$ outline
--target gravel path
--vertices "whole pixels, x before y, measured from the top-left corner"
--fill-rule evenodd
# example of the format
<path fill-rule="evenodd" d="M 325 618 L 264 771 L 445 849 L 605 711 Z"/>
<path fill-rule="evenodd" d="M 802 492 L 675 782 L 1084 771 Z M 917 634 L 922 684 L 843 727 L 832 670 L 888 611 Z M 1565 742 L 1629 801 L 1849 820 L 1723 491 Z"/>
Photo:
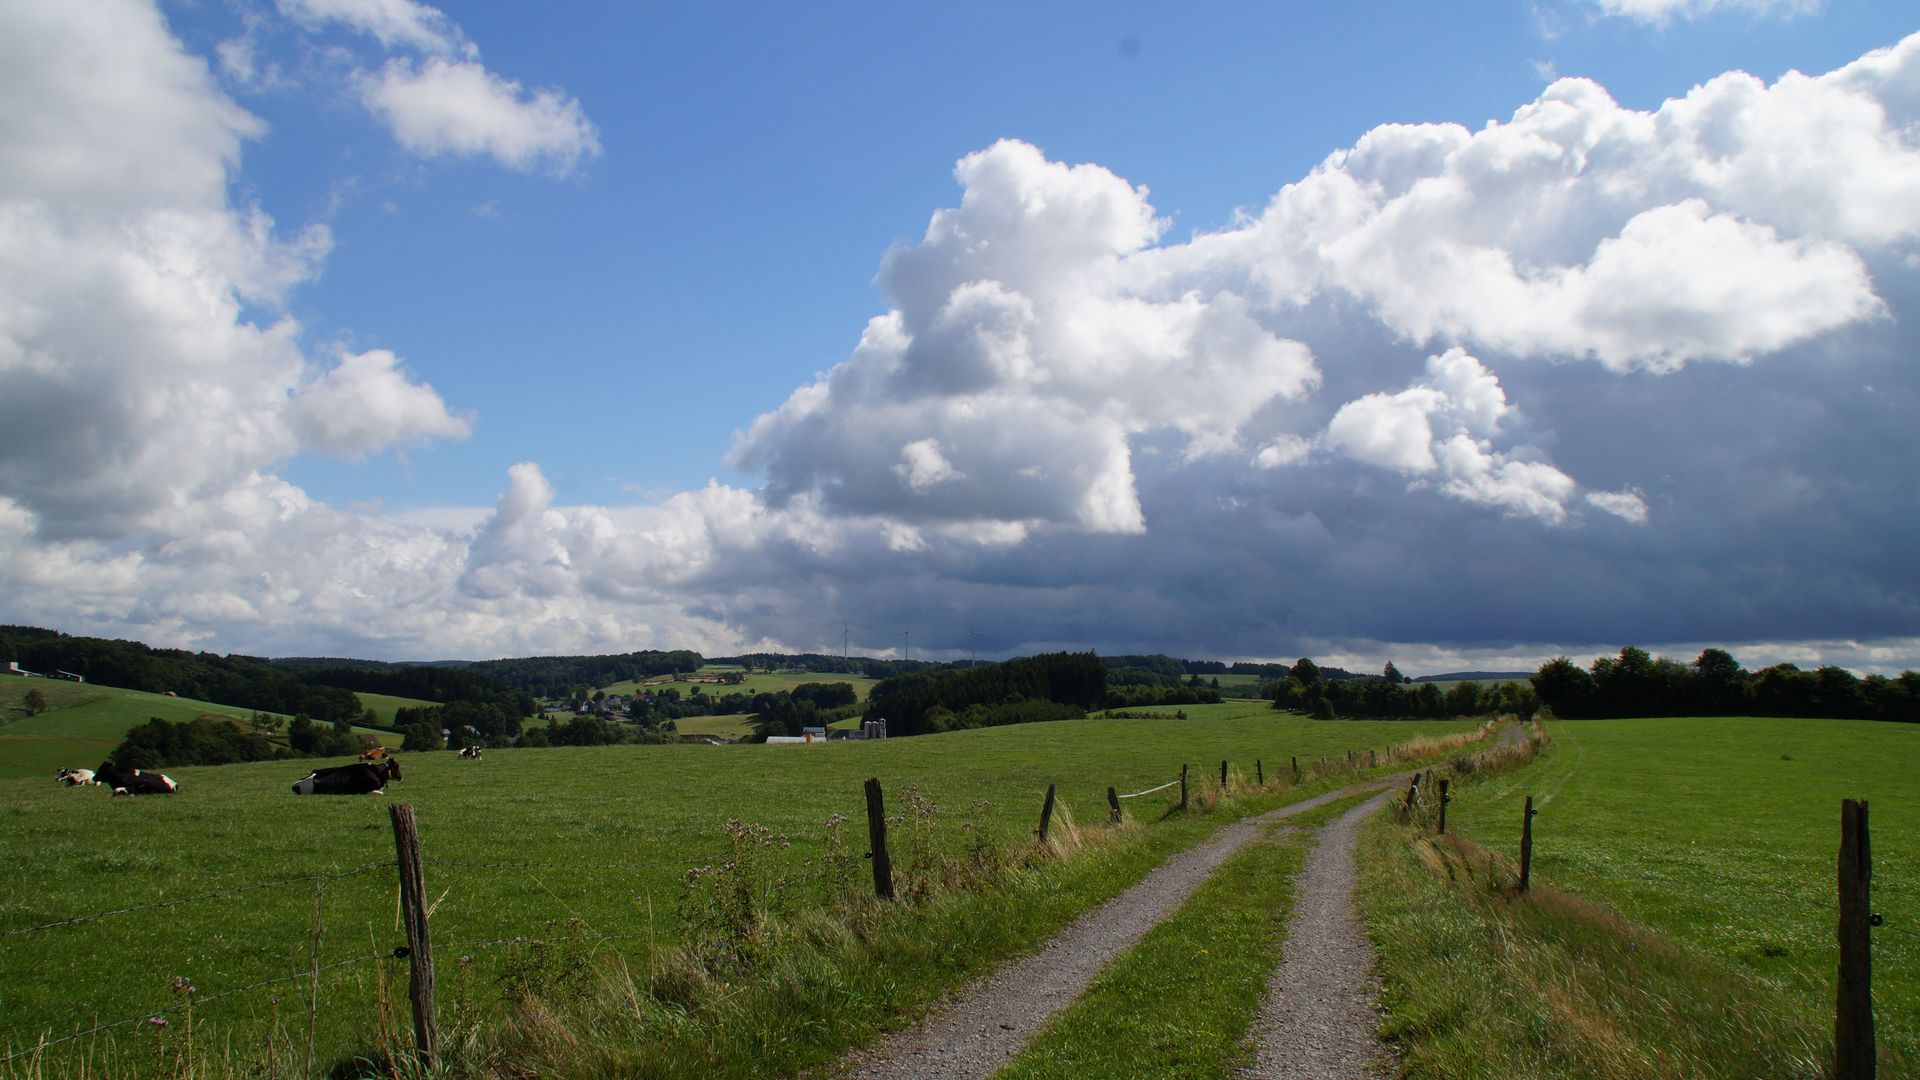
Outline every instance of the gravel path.
<path fill-rule="evenodd" d="M 960 1080 L 986 1077 L 1011 1061 L 1056 1011 L 1074 1001 L 1102 968 L 1178 907 L 1222 861 L 1253 839 L 1265 825 L 1343 798 L 1404 780 L 1380 780 L 1339 790 L 1224 826 L 1204 842 L 1169 859 L 1131 889 L 1081 917 L 1037 952 L 973 983 L 915 1028 L 895 1034 L 848 1059 L 841 1075 L 862 1080 Z"/>
<path fill-rule="evenodd" d="M 1296 899 L 1281 963 L 1270 982 L 1250 1037 L 1257 1043 L 1257 1061 L 1246 1076 L 1292 1080 L 1343 1080 L 1395 1074 L 1391 1051 L 1378 1039 L 1377 980 L 1372 973 L 1373 951 L 1354 913 L 1353 890 L 1357 874 L 1354 851 L 1359 824 L 1398 792 L 1387 791 L 1351 810 L 1321 830 L 1319 842 L 1296 880 Z"/>

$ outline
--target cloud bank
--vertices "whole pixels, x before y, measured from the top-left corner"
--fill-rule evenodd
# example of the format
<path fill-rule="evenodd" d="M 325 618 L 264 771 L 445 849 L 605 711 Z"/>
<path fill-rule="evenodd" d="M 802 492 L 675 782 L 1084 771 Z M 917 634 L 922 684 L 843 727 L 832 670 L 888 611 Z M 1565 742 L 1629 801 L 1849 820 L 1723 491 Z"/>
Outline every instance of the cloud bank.
<path fill-rule="evenodd" d="M 1623 108 L 1592 81 L 1561 79 L 1500 124 L 1377 126 L 1225 230 L 1174 239 L 1144 185 L 1010 140 L 957 163 L 958 204 L 933 213 L 920 238 L 884 254 L 879 280 L 888 300 L 843 361 L 743 428 L 731 461 L 765 481 L 752 491 L 715 484 L 644 507 L 561 507 L 537 462 L 514 465 L 498 503 L 460 524 L 316 502 L 274 471 L 301 453 L 357 457 L 424 440 L 465 437 L 474 423 L 378 347 L 316 360 L 279 304 L 325 263 L 330 237 L 318 226 L 284 235 L 262 209 L 232 199 L 245 145 L 264 133 L 144 4 L 13 6 L 0 27 L 0 94 L 42 106 L 1 113 L 0 319 L 0 601 L 10 620 L 252 652 L 427 658 L 667 647 L 829 649 L 849 622 L 859 648 L 884 652 L 909 628 L 921 650 L 1160 649 L 1191 656 L 1445 657 L 1531 655 L 1624 641 L 1746 643 L 1874 666 L 1911 664 L 1920 610 L 1903 538 L 1916 534 L 1916 278 L 1920 255 L 1920 35 L 1821 76 L 1721 76 L 1649 112 Z M 567 172 L 599 151 L 578 104 L 494 76 L 444 15 L 406 0 L 292 0 L 282 9 L 303 25 L 338 26 L 404 54 L 362 69 L 366 99 L 413 151 L 486 156 L 509 168 Z"/>

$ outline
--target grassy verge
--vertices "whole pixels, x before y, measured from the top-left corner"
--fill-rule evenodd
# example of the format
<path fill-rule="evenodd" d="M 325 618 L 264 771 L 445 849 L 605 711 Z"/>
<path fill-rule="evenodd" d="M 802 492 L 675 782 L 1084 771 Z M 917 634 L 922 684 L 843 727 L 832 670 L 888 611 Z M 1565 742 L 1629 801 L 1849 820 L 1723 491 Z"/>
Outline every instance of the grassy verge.
<path fill-rule="evenodd" d="M 1833 804 L 1843 792 L 1874 795 L 1876 860 L 1895 877 L 1876 876 L 1876 907 L 1904 913 L 1912 898 L 1901 871 L 1913 854 L 1912 803 L 1900 798 L 1901 748 L 1911 748 L 1913 734 L 1892 725 L 1824 721 L 1670 720 L 1559 722 L 1552 746 L 1525 770 L 1456 775 L 1449 837 L 1433 837 L 1431 807 L 1409 827 L 1382 821 L 1363 832 L 1361 901 L 1385 971 L 1389 1034 L 1401 1042 L 1408 1076 L 1809 1077 L 1824 1075 L 1830 1062 L 1833 997 Z M 1910 941 L 1891 935 L 1875 938 L 1875 993 L 1883 1075 L 1910 1075 L 1915 996 Z M 1533 889 L 1518 894 L 1514 861 L 1524 797 L 1535 795 Z"/>
<path fill-rule="evenodd" d="M 996 1080 L 1099 1076 L 1214 1077 L 1234 1075 L 1253 1061 L 1245 1039 L 1279 957 L 1294 899 L 1293 879 L 1303 864 L 1311 841 L 1296 831 L 1318 825 L 1372 796 L 1368 792 L 1296 816 L 1221 864 L 1171 918 L 1158 925 L 1095 980 L 1083 997 L 1054 1019 L 1013 1063 L 995 1075 Z"/>
<path fill-rule="evenodd" d="M 1805 1024 L 1779 990 L 1626 920 L 1613 911 L 1544 884 L 1516 895 L 1511 870 L 1460 840 L 1419 833 L 1381 817 L 1362 829 L 1360 903 L 1384 971 L 1383 1034 L 1398 1043 L 1406 1077 L 1493 1078 L 1578 1076 L 1606 1080 L 1725 1077 L 1813 1078 L 1823 1076 L 1821 1030 Z"/>

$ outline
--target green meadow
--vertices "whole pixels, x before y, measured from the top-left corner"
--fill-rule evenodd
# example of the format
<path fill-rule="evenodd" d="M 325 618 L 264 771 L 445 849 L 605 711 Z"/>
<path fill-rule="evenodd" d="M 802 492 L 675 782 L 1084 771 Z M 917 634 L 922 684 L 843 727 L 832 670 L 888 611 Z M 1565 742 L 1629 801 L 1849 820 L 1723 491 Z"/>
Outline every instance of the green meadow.
<path fill-rule="evenodd" d="M 128 731 L 154 717 L 181 723 L 202 716 L 218 716 L 245 723 L 253 710 L 178 697 L 60 680 L 10 678 L 0 682 L 0 779 L 23 777 L 51 777 L 60 767 L 96 768 L 125 737 Z M 430 704 L 405 698 L 359 695 L 363 704 L 371 705 L 387 719 L 394 704 Z M 49 708 L 35 716 L 27 717 L 21 703 L 27 693 L 38 690 L 47 700 Z M 374 735 L 385 745 L 397 747 L 403 738 L 392 733 L 356 727 L 357 732 Z"/>
<path fill-rule="evenodd" d="M 1079 720 L 820 747 L 657 745 L 491 751 L 478 763 L 447 753 L 400 755 L 406 775 L 381 797 L 295 798 L 288 787 L 308 766 L 293 762 L 169 770 L 182 786 L 175 796 L 113 799 L 97 789 L 62 789 L 43 776 L 0 783 L 0 1038 L 7 1051 L 180 1003 L 175 978 L 195 987 L 194 1030 L 243 1045 L 304 1018 L 305 985 L 319 907 L 320 1051 L 336 1055 L 366 1046 L 382 978 L 400 965 L 370 958 L 398 945 L 388 802 L 414 805 L 425 851 L 444 1009 L 485 1010 L 565 948 L 642 965 L 688 932 L 686 872 L 739 857 L 764 861 L 792 904 L 818 907 L 849 883 L 824 874 L 835 848 L 865 851 L 863 780 L 881 777 L 897 824 L 893 862 L 907 889 L 938 848 L 1020 848 L 1035 827 L 1046 784 L 1058 783 L 1063 817 L 1102 823 L 1108 784 L 1126 792 L 1165 783 L 1190 763 L 1196 801 L 1217 783 L 1219 761 L 1230 758 L 1236 780 L 1264 758 L 1270 779 L 1289 755 L 1311 760 L 1472 729 L 1471 723 L 1307 722 L 1243 703 L 1188 710 L 1189 720 Z M 1208 818 L 1167 818 L 1175 791 L 1127 803 L 1148 844 L 1192 841 Z M 139 1023 L 111 1029 L 116 1054 L 167 1039 L 171 1031 Z M 749 853 L 728 845 L 728 822 L 738 820 L 770 828 Z M 153 904 L 176 904 L 49 927 L 83 915 Z M 1080 888 L 1111 893 L 1129 882 L 1103 879 Z M 214 1001 L 222 992 L 276 979 L 289 980 Z M 1154 859 L 1134 858 L 1126 874 L 1142 875 Z M 103 1045 L 83 1038 L 65 1050 Z"/>
<path fill-rule="evenodd" d="M 1378 937 L 1403 1035 L 1413 1040 L 1419 1075 L 1502 1075 L 1492 1044 L 1507 1045 L 1517 1055 L 1506 1064 L 1550 1062 L 1594 1076 L 1748 1075 L 1757 1060 L 1780 1076 L 1816 1074 L 1831 1042 L 1836 964 L 1836 863 L 1841 799 L 1869 799 L 1873 862 L 1873 903 L 1886 925 L 1873 933 L 1877 1036 L 1896 1073 L 1920 1061 L 1920 785 L 1911 770 L 1920 757 L 1920 727 L 1859 721 L 1741 718 L 1665 718 L 1551 723 L 1552 745 L 1532 766 L 1460 788 L 1449 814 L 1449 832 L 1497 854 L 1499 862 L 1478 867 L 1474 855 L 1419 842 L 1437 877 L 1400 858 L 1378 832 L 1371 838 Z M 1524 799 L 1535 799 L 1532 874 L 1540 895 L 1521 903 L 1502 891 L 1514 881 Z M 1436 980 L 1416 973 L 1429 949 L 1434 971 L 1474 986 L 1472 1005 L 1450 998 Z M 1446 902 L 1437 883 L 1450 877 L 1459 890 Z M 1505 980 L 1510 1006 L 1493 1009 Z M 1474 1013 L 1501 1018 L 1489 1028 Z"/>
<path fill-rule="evenodd" d="M 757 669 L 736 685 L 678 682 L 663 677 L 644 681 L 627 680 L 601 688 L 608 694 L 629 694 L 642 686 L 654 689 L 674 688 L 686 697 L 697 686 L 702 694 L 716 696 L 739 693 L 750 695 L 790 690 L 807 683 L 845 682 L 853 686 L 858 697 L 863 701 L 877 680 L 863 676 L 842 673 L 795 671 L 767 672 Z M 704 665 L 697 675 L 707 676 L 741 672 L 738 665 Z"/>
<path fill-rule="evenodd" d="M 420 699 L 357 691 L 356 695 L 363 709 L 373 709 L 380 723 L 391 726 L 393 724 L 396 711 L 401 708 L 432 707 L 437 703 Z"/>

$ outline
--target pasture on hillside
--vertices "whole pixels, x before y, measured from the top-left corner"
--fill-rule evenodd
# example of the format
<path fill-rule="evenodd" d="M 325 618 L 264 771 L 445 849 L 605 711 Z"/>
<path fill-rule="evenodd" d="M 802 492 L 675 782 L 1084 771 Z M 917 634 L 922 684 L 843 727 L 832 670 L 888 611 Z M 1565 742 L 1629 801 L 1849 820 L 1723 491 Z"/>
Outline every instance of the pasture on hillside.
<path fill-rule="evenodd" d="M 94 768 L 124 739 L 128 731 L 154 717 L 180 723 L 202 716 L 226 717 L 245 724 L 253 710 L 190 699 L 105 686 L 46 679 L 8 679 L 0 682 L 0 779 L 20 777 L 50 777 L 60 767 Z M 49 702 L 48 710 L 28 718 L 19 704 L 28 692 L 38 690 Z M 355 727 L 356 732 L 375 735 L 385 744 L 398 747 L 402 737 L 390 733 Z"/>
<path fill-rule="evenodd" d="M 1873 907 L 1887 921 L 1873 932 L 1873 984 L 1879 1039 L 1909 1062 L 1920 1062 L 1920 784 L 1911 771 L 1920 757 L 1920 725 L 1776 718 L 1663 718 L 1554 722 L 1552 748 L 1531 767 L 1464 790 L 1450 809 L 1449 831 L 1512 857 L 1517 853 L 1524 797 L 1535 797 L 1533 872 L 1535 879 L 1611 905 L 1624 914 L 1736 969 L 1781 987 L 1811 1031 L 1832 1030 L 1836 964 L 1836 859 L 1842 798 L 1866 798 L 1870 805 Z"/>
<path fill-rule="evenodd" d="M 400 708 L 434 707 L 437 703 L 422 699 L 366 692 L 356 692 L 356 696 L 363 710 L 372 709 L 382 724 L 393 725 L 396 711 Z"/>
<path fill-rule="evenodd" d="M 608 694 L 630 694 L 640 687 L 655 690 L 670 688 L 678 690 L 683 697 L 690 695 L 694 687 L 698 687 L 703 695 L 716 696 L 739 693 L 750 695 L 791 690 L 803 684 L 843 682 L 850 684 L 860 700 L 865 700 L 869 690 L 879 680 L 855 674 L 802 671 L 782 671 L 770 673 L 758 668 L 737 684 L 675 682 L 668 676 L 642 681 L 623 681 L 600 688 Z M 696 674 L 703 677 L 742 671 L 738 665 L 709 665 L 702 666 Z"/>
<path fill-rule="evenodd" d="M 879 776 L 896 815 L 894 865 L 908 876 L 931 845 L 1019 842 L 1033 830 L 1047 783 L 1058 783 L 1062 808 L 1085 824 L 1104 820 L 1106 787 L 1135 791 L 1171 780 L 1187 762 L 1196 789 L 1216 782 L 1222 758 L 1247 775 L 1260 756 L 1272 776 L 1291 755 L 1308 761 L 1473 729 L 1472 722 L 1311 722 L 1244 703 L 1188 708 L 1189 720 L 1083 720 L 811 747 L 658 745 L 488 751 L 482 762 L 462 761 L 450 752 L 400 755 L 406 774 L 381 797 L 295 798 L 288 789 L 307 765 L 289 762 L 174 770 L 179 795 L 113 800 L 97 789 L 64 790 L 44 778 L 0 782 L 0 988 L 0 1054 L 109 1022 L 136 1020 L 113 1031 L 118 1039 L 163 1039 L 138 1019 L 179 1000 L 172 981 L 184 977 L 195 989 L 194 1030 L 244 1046 L 302 1018 L 316 903 L 321 908 L 321 1052 L 333 1055 L 367 1043 L 377 971 L 402 965 L 372 958 L 398 945 L 388 803 L 415 805 L 432 901 L 443 1008 L 488 1008 L 514 979 L 565 961 L 570 947 L 527 944 L 525 939 L 565 939 L 579 955 L 610 948 L 644 965 L 650 943 L 674 943 L 686 871 L 727 858 L 728 821 L 759 823 L 782 835 L 748 847 L 805 887 L 818 873 L 831 817 L 852 819 L 837 831 L 855 854 L 865 850 L 863 780 Z M 1130 817 L 1152 823 L 1168 810 L 1174 791 L 1128 803 Z M 287 980 L 215 1001 L 217 994 L 270 980 Z M 65 923 L 126 906 L 137 911 Z"/>

